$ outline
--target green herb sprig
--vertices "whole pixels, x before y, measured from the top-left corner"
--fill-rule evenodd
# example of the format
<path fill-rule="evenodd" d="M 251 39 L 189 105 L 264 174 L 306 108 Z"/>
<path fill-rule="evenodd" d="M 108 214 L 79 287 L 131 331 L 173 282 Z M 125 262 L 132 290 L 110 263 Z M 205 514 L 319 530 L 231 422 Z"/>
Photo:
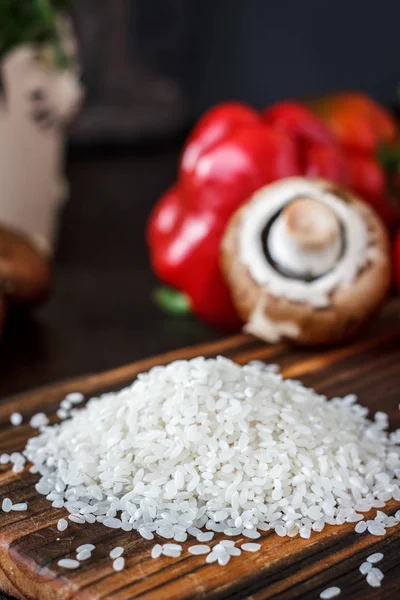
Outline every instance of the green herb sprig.
<path fill-rule="evenodd" d="M 67 68 L 69 64 L 69 59 L 63 47 L 58 28 L 58 22 L 57 18 L 60 13 L 65 11 L 71 6 L 71 0 L 0 0 L 0 58 L 17 46 L 27 43 L 38 45 L 47 45 L 52 48 L 56 65 L 61 69 Z"/>

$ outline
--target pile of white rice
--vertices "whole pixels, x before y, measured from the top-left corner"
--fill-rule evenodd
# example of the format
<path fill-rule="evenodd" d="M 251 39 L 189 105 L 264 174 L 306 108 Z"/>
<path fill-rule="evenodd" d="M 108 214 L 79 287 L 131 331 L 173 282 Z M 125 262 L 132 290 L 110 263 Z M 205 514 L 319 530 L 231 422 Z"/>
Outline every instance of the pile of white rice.
<path fill-rule="evenodd" d="M 29 440 L 24 453 L 41 477 L 36 488 L 57 507 L 65 506 L 76 523 L 102 521 L 106 526 L 127 531 L 136 530 L 146 539 L 153 539 L 154 534 L 182 543 L 190 533 L 202 541 L 210 540 L 207 530 L 257 539 L 259 530 L 273 529 L 280 535 L 310 537 L 312 530 L 321 531 L 326 524 L 356 522 L 364 517 L 359 513 L 381 507 L 392 498 L 400 501 L 399 477 L 400 471 L 399 434 L 386 434 L 387 416 L 378 412 L 374 422 L 367 419 L 367 409 L 357 404 L 354 395 L 330 400 L 257 364 L 240 366 L 225 358 L 212 359 L 198 358 L 157 367 L 139 376 L 133 384 L 119 392 L 91 399 L 84 408 L 71 407 L 70 418 L 55 426 L 42 426 L 40 435 Z"/>

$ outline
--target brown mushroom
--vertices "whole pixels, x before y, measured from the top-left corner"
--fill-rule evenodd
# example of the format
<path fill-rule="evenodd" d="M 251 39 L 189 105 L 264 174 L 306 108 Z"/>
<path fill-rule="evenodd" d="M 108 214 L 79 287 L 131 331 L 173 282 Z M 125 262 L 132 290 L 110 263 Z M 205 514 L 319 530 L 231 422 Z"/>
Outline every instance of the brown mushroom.
<path fill-rule="evenodd" d="M 34 305 L 46 299 L 50 291 L 52 276 L 52 271 L 49 259 L 25 236 L 4 227 L 0 227 L 0 291 L 10 304 L 27 305 Z"/>
<path fill-rule="evenodd" d="M 222 244 L 221 264 L 238 312 L 245 322 L 248 331 L 270 342 L 288 340 L 301 344 L 329 344 L 338 342 L 354 334 L 377 310 L 385 298 L 390 286 L 391 272 L 389 242 L 385 227 L 369 206 L 353 195 L 329 182 L 319 179 L 289 178 L 262 188 L 235 214 L 228 225 Z"/>

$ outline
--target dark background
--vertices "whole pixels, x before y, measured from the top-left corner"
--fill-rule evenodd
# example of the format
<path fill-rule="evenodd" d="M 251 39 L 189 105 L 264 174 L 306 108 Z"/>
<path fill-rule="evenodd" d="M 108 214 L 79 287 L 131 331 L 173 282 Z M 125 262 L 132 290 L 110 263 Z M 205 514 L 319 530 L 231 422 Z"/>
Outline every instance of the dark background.
<path fill-rule="evenodd" d="M 289 97 L 304 97 L 344 88 L 363 89 L 391 107 L 397 104 L 400 63 L 399 35 L 400 3 L 394 0 L 376 2 L 338 0 L 334 3 L 312 0 L 81 0 L 75 2 L 74 16 L 80 40 L 83 78 L 87 93 L 86 104 L 76 124 L 68 153 L 67 168 L 72 194 L 62 214 L 58 247 L 55 256 L 55 287 L 50 301 L 31 316 L 10 315 L 0 343 L 0 392 L 2 396 L 72 376 L 107 369 L 160 352 L 221 336 L 193 319 L 173 319 L 162 314 L 151 301 L 151 294 L 157 283 L 151 274 L 145 242 L 145 225 L 152 207 L 162 192 L 174 181 L 179 154 L 187 129 L 201 112 L 219 100 L 239 99 L 261 107 L 269 102 Z"/>
<path fill-rule="evenodd" d="M 331 3 L 320 0 L 119 0 L 79 0 L 75 11 L 81 43 L 84 79 L 87 89 L 87 105 L 75 134 L 75 140 L 82 142 L 99 141 L 130 142 L 171 136 L 181 132 L 196 117 L 214 103 L 233 98 L 245 101 L 259 107 L 282 98 L 311 96 L 343 88 L 364 90 L 388 105 L 397 105 L 398 97 L 400 58 L 398 29 L 400 20 L 400 3 L 396 0 L 337 0 Z"/>

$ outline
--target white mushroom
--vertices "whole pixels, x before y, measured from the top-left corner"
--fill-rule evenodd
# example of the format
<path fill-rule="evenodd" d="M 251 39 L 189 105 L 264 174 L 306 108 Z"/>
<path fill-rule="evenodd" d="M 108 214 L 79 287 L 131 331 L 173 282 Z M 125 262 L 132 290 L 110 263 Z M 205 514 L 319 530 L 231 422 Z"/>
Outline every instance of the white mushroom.
<path fill-rule="evenodd" d="M 234 301 L 239 313 L 247 324 L 247 329 L 269 341 L 291 339 L 305 343 L 327 343 L 340 340 L 354 332 L 376 309 L 386 295 L 390 282 L 390 268 L 389 247 L 386 231 L 376 215 L 369 207 L 351 194 L 328 181 L 303 178 L 289 178 L 261 188 L 234 216 L 228 226 L 222 245 L 222 268 L 231 287 Z"/>
<path fill-rule="evenodd" d="M 272 295 L 300 302 L 306 302 L 319 307 L 329 305 L 329 295 L 337 286 L 352 280 L 367 261 L 368 232 L 366 224 L 360 213 L 352 206 L 328 190 L 321 189 L 315 181 L 302 178 L 290 178 L 260 189 L 246 206 L 241 223 L 239 239 L 239 254 L 240 262 L 246 265 L 255 281 L 261 285 L 266 286 Z M 309 215 L 314 224 L 319 220 L 318 215 L 324 214 L 324 218 L 328 221 L 325 234 L 323 232 L 324 227 L 320 226 L 314 236 L 313 246 L 306 247 L 304 243 L 305 233 L 300 233 L 301 225 L 294 225 L 293 212 L 303 212 L 305 198 L 311 206 L 314 216 Z M 263 235 L 267 231 L 266 245 L 269 251 L 274 251 L 278 259 L 276 263 L 294 267 L 294 274 L 298 277 L 289 276 L 284 268 L 281 273 L 272 262 L 266 259 Z M 320 277 L 309 280 L 305 276 L 310 269 L 310 264 Z M 335 230 L 334 220 L 343 231 L 343 244 Z M 332 242 L 323 246 L 321 240 L 325 235 L 325 241 L 331 237 Z M 271 236 L 275 217 L 278 231 Z M 295 202 L 299 198 L 303 198 L 298 206 Z M 319 247 L 315 242 L 320 238 Z M 277 217 L 282 210 L 282 217 Z"/>

